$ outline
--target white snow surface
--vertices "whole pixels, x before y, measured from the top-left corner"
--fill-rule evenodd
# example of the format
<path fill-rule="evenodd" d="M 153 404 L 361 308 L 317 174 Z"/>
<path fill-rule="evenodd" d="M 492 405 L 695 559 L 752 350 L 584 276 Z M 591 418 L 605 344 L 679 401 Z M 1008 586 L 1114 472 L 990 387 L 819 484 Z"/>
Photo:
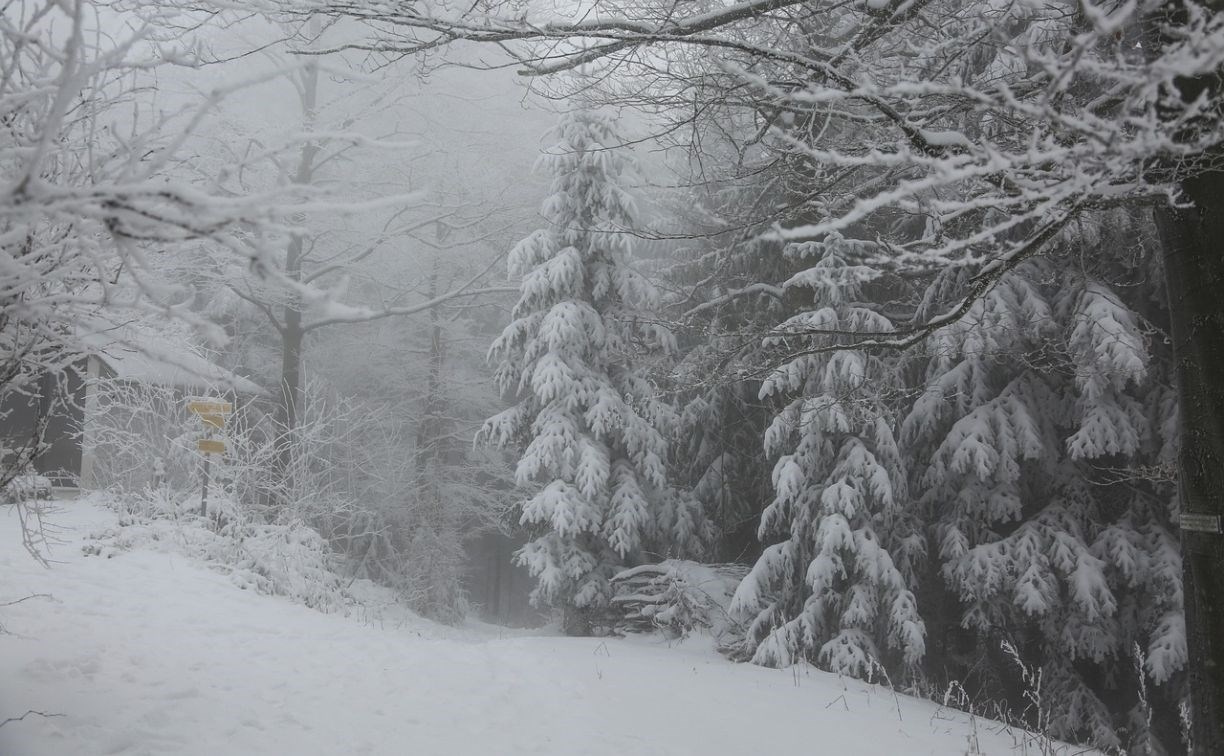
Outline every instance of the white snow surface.
<path fill-rule="evenodd" d="M 170 538 L 124 550 L 98 547 L 90 535 L 116 527 L 116 514 L 87 500 L 62 502 L 50 519 L 63 530 L 49 570 L 22 551 L 14 507 L 0 509 L 0 720 L 31 710 L 63 716 L 32 715 L 0 727 L 0 755 L 11 756 L 122 754 L 743 754 L 755 753 L 908 754 L 1022 754 L 1024 733 L 871 685 L 805 668 L 775 670 L 725 661 L 706 638 L 692 638 L 679 645 L 646 636 L 630 639 L 566 638 L 535 630 L 533 635 L 477 623 L 450 629 L 388 606 L 368 584 L 349 613 L 326 613 L 239 587 L 228 575 L 186 556 Z"/>

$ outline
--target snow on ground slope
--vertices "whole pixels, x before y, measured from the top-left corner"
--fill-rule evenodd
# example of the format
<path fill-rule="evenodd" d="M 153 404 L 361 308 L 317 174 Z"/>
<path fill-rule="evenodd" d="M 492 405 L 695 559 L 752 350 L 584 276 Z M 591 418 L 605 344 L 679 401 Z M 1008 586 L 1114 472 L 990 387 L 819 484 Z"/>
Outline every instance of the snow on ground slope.
<path fill-rule="evenodd" d="M 0 720 L 31 710 L 63 715 L 47 719 L 36 714 L 0 727 L 0 755 L 11 756 L 114 754 L 727 754 L 775 753 L 868 754 L 1019 754 L 1021 734 L 921 701 L 815 671 L 772 670 L 726 662 L 701 641 L 671 648 L 659 641 L 510 636 L 486 625 L 456 631 L 418 619 L 371 623 L 368 613 L 326 614 L 274 597 L 240 589 L 226 576 L 169 549 L 136 549 L 89 556 L 82 552 L 89 532 L 114 524 L 115 515 L 86 502 L 65 502 L 55 521 L 66 529 L 51 570 L 38 565 L 21 550 L 13 508 L 0 508 L 0 664 Z"/>

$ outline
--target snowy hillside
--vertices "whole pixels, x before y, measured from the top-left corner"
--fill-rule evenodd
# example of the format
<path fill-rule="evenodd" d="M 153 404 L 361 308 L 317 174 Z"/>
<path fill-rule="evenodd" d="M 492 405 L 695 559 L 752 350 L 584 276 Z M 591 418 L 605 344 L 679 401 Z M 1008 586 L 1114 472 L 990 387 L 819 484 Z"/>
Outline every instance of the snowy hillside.
<path fill-rule="evenodd" d="M 31 709 L 58 716 L 31 715 L 0 727 L 0 752 L 8 756 L 135 754 L 747 754 L 767 743 L 777 753 L 810 753 L 814 743 L 832 755 L 1025 753 L 1020 733 L 872 686 L 809 669 L 782 671 L 726 662 L 698 639 L 678 648 L 653 639 L 626 640 L 512 635 L 489 625 L 451 629 L 413 617 L 356 606 L 346 616 L 324 613 L 238 587 L 232 579 L 183 555 L 171 542 L 126 551 L 98 545 L 89 535 L 115 527 L 115 514 L 86 502 L 66 502 L 54 519 L 64 529 L 53 569 L 40 567 L 18 548 L 17 522 L 11 507 L 0 511 L 0 604 L 38 594 L 0 609 L 5 634 L 0 637 L 0 713 L 7 719 Z"/>

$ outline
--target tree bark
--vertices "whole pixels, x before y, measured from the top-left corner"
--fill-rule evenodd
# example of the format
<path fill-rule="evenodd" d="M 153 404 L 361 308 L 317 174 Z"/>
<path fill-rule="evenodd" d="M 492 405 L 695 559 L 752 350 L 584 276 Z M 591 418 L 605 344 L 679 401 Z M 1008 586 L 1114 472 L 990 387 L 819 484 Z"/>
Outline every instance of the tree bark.
<path fill-rule="evenodd" d="M 299 422 L 299 414 L 303 406 L 302 367 L 304 334 L 302 330 L 302 314 L 297 295 L 292 293 L 284 309 L 281 336 L 281 349 L 280 404 L 279 408 L 281 429 L 278 454 L 282 478 L 287 492 L 293 488 L 292 469 L 294 436 Z M 303 241 L 296 236 L 290 243 L 287 253 L 287 262 L 296 263 L 287 266 L 287 273 L 292 280 L 300 280 L 300 253 Z"/>
<path fill-rule="evenodd" d="M 1191 715 L 1189 752 L 1194 756 L 1224 756 L 1224 534 L 1207 531 L 1224 516 L 1224 172 L 1213 166 L 1213 155 L 1203 154 L 1195 161 L 1200 172 L 1180 181 L 1181 200 L 1189 206 L 1158 210 L 1157 219 L 1164 250 L 1163 263 L 1179 404 L 1178 490 L 1183 562 L 1183 592 L 1188 660 L 1187 670 Z M 1150 56 L 1172 40 L 1170 33 L 1187 26 L 1192 5 L 1212 15 L 1220 10 L 1220 0 L 1168 0 L 1148 17 L 1143 43 Z M 1157 105 L 1165 117 L 1177 117 L 1185 105 L 1205 96 L 1218 110 L 1222 78 L 1219 71 L 1209 75 L 1174 77 L 1175 96 Z M 1190 124 L 1178 138 L 1191 141 L 1194 129 L 1218 124 L 1218 116 L 1198 125 Z M 1157 173 L 1179 170 L 1179 166 L 1155 166 Z M 1197 523 L 1185 521 L 1186 516 L 1202 520 Z M 1167 175 L 1157 175 L 1156 180 L 1168 180 Z"/>
<path fill-rule="evenodd" d="M 441 376 L 444 357 L 440 308 L 434 307 L 429 309 L 429 332 L 430 336 L 429 363 L 423 416 L 417 431 L 418 468 L 422 476 L 427 476 L 430 463 L 436 463 L 442 456 L 442 427 L 445 402 L 441 392 Z M 438 263 L 435 259 L 430 273 L 428 296 L 431 300 L 438 296 Z M 425 495 L 433 495 L 433 491 L 422 490 Z M 432 481 L 422 481 L 428 485 L 432 488 Z"/>
<path fill-rule="evenodd" d="M 281 330 L 281 344 L 282 360 L 280 382 L 280 411 L 281 433 L 278 440 L 279 476 L 283 482 L 285 495 L 290 495 L 294 484 L 292 472 L 295 436 L 303 406 L 303 350 L 305 333 L 302 326 L 303 317 L 301 299 L 296 291 L 290 291 L 284 308 Z M 310 65 L 302 71 L 299 93 L 304 124 L 308 130 L 315 120 L 318 94 L 318 68 Z M 294 234 L 286 248 L 285 276 L 296 284 L 301 282 L 305 243 L 302 234 Z M 309 140 L 301 147 L 298 166 L 292 179 L 296 184 L 310 184 L 313 179 L 315 162 L 320 150 L 319 144 Z"/>
<path fill-rule="evenodd" d="M 1194 207 L 1164 212 L 1161 225 L 1165 246 L 1164 262 L 1179 398 L 1180 418 L 1179 487 L 1180 509 L 1182 514 L 1224 516 L 1224 173 L 1213 172 L 1182 184 L 1186 197 L 1194 202 Z M 1189 662 L 1188 669 L 1192 714 L 1192 754 L 1224 754 L 1224 535 L 1187 529 L 1182 530 L 1184 595 Z"/>

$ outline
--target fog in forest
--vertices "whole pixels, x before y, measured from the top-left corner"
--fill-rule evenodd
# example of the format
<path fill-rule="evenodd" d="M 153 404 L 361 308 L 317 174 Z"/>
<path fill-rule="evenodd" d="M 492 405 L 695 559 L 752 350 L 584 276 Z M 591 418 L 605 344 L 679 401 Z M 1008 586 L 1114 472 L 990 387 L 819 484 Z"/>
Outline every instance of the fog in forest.
<path fill-rule="evenodd" d="M 0 754 L 739 754 L 759 750 L 853 754 L 1224 754 L 1224 256 L 1224 19 L 1212 3 L 755 0 L 556 3 L 427 0 L 23 1 L 0 11 Z"/>

